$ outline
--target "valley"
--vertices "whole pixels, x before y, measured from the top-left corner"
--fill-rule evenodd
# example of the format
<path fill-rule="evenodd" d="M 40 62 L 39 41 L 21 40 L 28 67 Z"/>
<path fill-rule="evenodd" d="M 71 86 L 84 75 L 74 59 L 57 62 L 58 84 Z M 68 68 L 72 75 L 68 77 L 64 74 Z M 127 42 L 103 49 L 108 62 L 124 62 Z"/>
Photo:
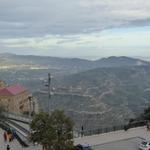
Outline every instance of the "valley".
<path fill-rule="evenodd" d="M 57 62 L 57 67 L 56 64 L 53 66 L 55 59 L 53 58 L 53 63 L 51 64 L 50 61 L 52 61 L 51 58 L 46 58 L 45 62 L 43 57 L 39 57 L 34 56 L 36 59 L 33 59 L 32 57 L 18 56 L 16 54 L 15 56 L 10 55 L 6 57 L 10 57 L 9 64 L 5 62 L 5 66 L 11 64 L 10 67 L 2 68 L 4 66 L 1 59 L 0 79 L 6 81 L 7 84 L 20 83 L 29 89 L 37 99 L 41 110 L 48 111 L 48 105 L 47 106 L 49 98 L 48 98 L 48 88 L 46 86 L 48 72 L 52 74 L 50 110 L 61 109 L 65 110 L 65 112 L 73 118 L 76 124 L 76 128 L 80 129 L 82 125 L 85 129 L 100 128 L 101 127 L 123 124 L 126 123 L 130 119 L 140 115 L 143 112 L 143 109 L 150 105 L 150 65 L 149 62 L 127 58 L 126 57 L 118 58 L 116 57 L 105 59 L 105 65 L 95 65 L 97 61 L 87 61 L 82 59 L 81 64 L 79 62 L 77 64 L 70 59 L 63 59 L 64 65 L 61 59 Z M 24 58 L 21 64 L 22 57 Z M 32 58 L 32 64 L 30 58 Z M 136 62 L 142 62 L 142 64 Z M 17 66 L 12 68 L 11 66 Z M 112 64 L 112 66 L 107 66 Z M 3 59 L 6 58 L 3 56 Z M 69 64 L 68 61 L 71 61 Z M 56 61 L 59 59 L 57 58 Z M 120 66 L 117 65 L 120 64 Z"/>

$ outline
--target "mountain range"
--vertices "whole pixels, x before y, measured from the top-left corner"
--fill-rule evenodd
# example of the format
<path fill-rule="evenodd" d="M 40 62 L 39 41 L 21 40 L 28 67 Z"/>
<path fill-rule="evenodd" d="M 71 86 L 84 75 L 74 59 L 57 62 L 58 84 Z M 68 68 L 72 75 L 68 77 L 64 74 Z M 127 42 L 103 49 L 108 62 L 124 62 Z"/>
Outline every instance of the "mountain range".
<path fill-rule="evenodd" d="M 93 61 L 89 60 L 82 59 L 76 58 L 64 58 L 52 57 L 46 56 L 48 57 L 42 56 L 34 56 L 30 55 L 26 56 L 20 55 L 11 54 L 7 53 L 2 53 L 4 54 L 0 54 L 0 66 L 13 65 L 15 65 L 17 69 L 19 65 L 20 66 L 23 65 L 26 67 L 41 67 L 49 69 L 58 69 L 69 70 L 75 72 L 76 72 L 93 69 L 96 68 L 115 67 L 128 66 L 133 66 L 150 65 L 150 62 L 145 61 L 138 59 L 126 57 L 122 56 L 123 57 L 116 57 L 114 56 Z"/>
<path fill-rule="evenodd" d="M 37 97 L 38 101 L 40 105 L 42 110 L 48 110 L 47 105 L 48 100 L 47 92 L 47 88 L 44 86 L 43 81 L 47 80 L 47 75 L 49 72 L 53 75 L 52 82 L 52 92 L 50 109 L 63 109 L 74 119 L 76 124 L 79 128 L 82 124 L 88 128 L 96 128 L 101 126 L 105 126 L 114 125 L 125 123 L 125 121 L 138 115 L 150 104 L 150 62 L 138 59 L 126 57 L 116 57 L 114 56 L 93 61 L 75 58 L 59 58 L 55 57 L 33 56 L 26 56 L 10 54 L 4 53 L 6 54 L 0 54 L 0 79 L 5 81 L 9 84 L 14 83 L 18 83 L 22 84 L 32 91 L 34 96 Z"/>

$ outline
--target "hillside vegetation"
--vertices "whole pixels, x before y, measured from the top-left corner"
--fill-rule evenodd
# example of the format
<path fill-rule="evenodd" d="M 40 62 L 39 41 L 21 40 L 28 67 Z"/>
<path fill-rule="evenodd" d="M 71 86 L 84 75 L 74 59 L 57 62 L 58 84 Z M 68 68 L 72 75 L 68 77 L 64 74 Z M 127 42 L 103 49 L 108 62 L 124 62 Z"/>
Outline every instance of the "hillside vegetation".
<path fill-rule="evenodd" d="M 138 116 L 150 103 L 150 63 L 138 59 L 134 59 L 126 57 L 114 57 L 104 58 L 99 60 L 93 61 L 78 59 L 55 58 L 51 57 L 29 56 L 21 56 L 9 54 L 2 54 L 0 61 L 1 67 L 5 65 L 14 65 L 14 68 L 4 69 L 0 69 L 0 79 L 5 81 L 9 84 L 18 83 L 22 84 L 26 87 L 33 92 L 34 96 L 36 96 L 39 102 L 40 107 L 45 111 L 49 110 L 48 109 L 48 94 L 47 87 L 45 87 L 45 82 L 47 79 L 47 74 L 50 72 L 52 75 L 51 93 L 52 95 L 50 101 L 50 109 L 63 109 L 76 121 L 76 126 L 80 128 L 82 124 L 88 128 L 97 128 L 103 126 L 107 126 L 121 124 L 125 122 L 131 118 Z M 35 69 L 34 67 L 38 67 Z"/>

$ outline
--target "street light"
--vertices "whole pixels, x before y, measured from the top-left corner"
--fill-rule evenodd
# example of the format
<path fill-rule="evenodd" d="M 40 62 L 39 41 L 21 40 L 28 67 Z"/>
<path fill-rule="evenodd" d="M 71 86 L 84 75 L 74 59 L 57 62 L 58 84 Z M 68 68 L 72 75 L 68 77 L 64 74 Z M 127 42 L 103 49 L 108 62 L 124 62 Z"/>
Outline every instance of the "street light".
<path fill-rule="evenodd" d="M 7 120 L 9 116 L 9 102 L 7 105 Z"/>

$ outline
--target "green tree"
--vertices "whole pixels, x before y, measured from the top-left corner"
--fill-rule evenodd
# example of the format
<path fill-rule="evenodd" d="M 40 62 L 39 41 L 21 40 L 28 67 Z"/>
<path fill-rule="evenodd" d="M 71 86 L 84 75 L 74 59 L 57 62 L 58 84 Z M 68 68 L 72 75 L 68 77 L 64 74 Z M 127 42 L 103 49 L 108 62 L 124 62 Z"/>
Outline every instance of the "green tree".
<path fill-rule="evenodd" d="M 73 122 L 70 118 L 65 115 L 63 111 L 59 110 L 55 110 L 55 111 L 50 114 L 52 115 L 48 115 L 47 113 L 42 112 L 36 115 L 33 120 L 31 124 L 31 131 L 32 129 L 31 136 L 31 141 L 36 142 L 42 145 L 43 146 L 43 150 L 68 150 L 72 149 L 73 145 Z"/>

